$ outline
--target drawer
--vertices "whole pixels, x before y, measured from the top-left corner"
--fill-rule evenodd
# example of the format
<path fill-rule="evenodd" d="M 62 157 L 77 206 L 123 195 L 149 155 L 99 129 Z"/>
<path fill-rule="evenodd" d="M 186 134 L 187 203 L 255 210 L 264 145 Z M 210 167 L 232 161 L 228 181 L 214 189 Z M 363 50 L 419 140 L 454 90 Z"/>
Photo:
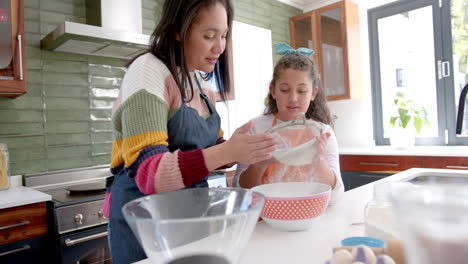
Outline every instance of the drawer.
<path fill-rule="evenodd" d="M 349 190 L 362 186 L 367 184 L 384 178 L 388 176 L 390 176 L 393 174 L 386 173 L 382 173 L 362 172 L 348 172 L 349 182 Z"/>
<path fill-rule="evenodd" d="M 423 165 L 420 157 L 408 156 L 389 156 L 367 155 L 340 155 L 340 166 L 341 170 L 348 171 L 376 172 L 383 172 L 394 173 L 406 170 L 411 168 L 422 167 Z"/>
<path fill-rule="evenodd" d="M 17 242 L 4 245 L 0 246 L 0 263 L 5 264 L 17 264 L 19 263 L 24 264 L 47 263 L 52 263 L 47 261 L 47 244 L 47 236 L 39 236 L 34 238 L 24 240 Z"/>
<path fill-rule="evenodd" d="M 422 157 L 424 169 L 425 168 L 431 168 L 450 169 L 461 169 L 468 170 L 468 158 L 462 157 Z"/>
<path fill-rule="evenodd" d="M 6 244 L 47 234 L 46 209 L 46 202 L 32 204 L 4 209 L 0 209 L 0 245 Z"/>

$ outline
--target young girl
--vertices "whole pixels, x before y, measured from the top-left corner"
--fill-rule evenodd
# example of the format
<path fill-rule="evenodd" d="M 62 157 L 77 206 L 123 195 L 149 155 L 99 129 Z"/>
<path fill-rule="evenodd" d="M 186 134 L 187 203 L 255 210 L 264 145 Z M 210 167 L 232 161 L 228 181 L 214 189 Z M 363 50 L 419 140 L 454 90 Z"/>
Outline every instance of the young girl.
<path fill-rule="evenodd" d="M 276 51 L 281 55 L 286 54 L 277 63 L 274 69 L 273 76 L 266 101 L 267 106 L 265 110 L 265 114 L 252 120 L 253 126 L 251 130 L 252 134 L 263 133 L 270 128 L 283 122 L 293 120 L 301 113 L 305 113 L 306 118 L 323 123 L 326 132 L 316 138 L 318 144 L 317 161 L 313 163 L 313 168 L 308 165 L 304 166 L 287 166 L 286 171 L 289 181 L 305 181 L 299 175 L 305 171 L 313 171 L 312 180 L 330 185 L 333 191 L 332 199 L 336 199 L 337 194 L 344 192 L 339 166 L 339 156 L 336 138 L 331 128 L 332 120 L 326 102 L 319 75 L 313 62 L 309 57 L 314 51 L 303 48 L 295 50 L 285 43 L 275 44 Z M 274 181 L 274 174 L 278 172 L 280 168 L 286 166 L 273 159 L 249 165 L 238 163 L 235 179 L 239 178 L 240 187 L 249 188 L 257 185 L 269 183 Z M 309 174 L 305 179 L 308 180 Z"/>

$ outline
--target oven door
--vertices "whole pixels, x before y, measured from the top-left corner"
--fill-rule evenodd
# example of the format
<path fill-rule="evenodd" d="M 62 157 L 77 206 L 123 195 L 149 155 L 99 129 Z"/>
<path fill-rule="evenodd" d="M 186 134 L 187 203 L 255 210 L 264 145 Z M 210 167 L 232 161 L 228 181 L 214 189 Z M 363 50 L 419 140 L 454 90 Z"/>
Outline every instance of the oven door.
<path fill-rule="evenodd" d="M 62 263 L 84 264 L 112 263 L 108 245 L 107 232 L 107 225 L 103 225 L 101 226 L 81 231 L 70 234 L 66 234 L 60 237 Z"/>

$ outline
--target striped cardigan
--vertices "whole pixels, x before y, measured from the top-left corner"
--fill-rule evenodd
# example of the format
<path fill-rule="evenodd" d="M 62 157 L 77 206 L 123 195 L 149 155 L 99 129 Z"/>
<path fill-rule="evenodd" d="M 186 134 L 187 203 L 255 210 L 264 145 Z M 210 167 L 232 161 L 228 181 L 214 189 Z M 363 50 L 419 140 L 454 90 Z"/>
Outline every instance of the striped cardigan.
<path fill-rule="evenodd" d="M 124 77 L 118 98 L 113 109 L 114 140 L 112 145 L 111 170 L 124 166 L 128 171 L 130 177 L 134 177 L 139 188 L 144 194 L 149 194 L 169 191 L 186 187 L 206 177 L 209 173 L 206 167 L 201 149 L 184 152 L 178 150 L 171 153 L 168 148 L 168 138 L 167 123 L 175 114 L 181 106 L 181 95 L 172 75 L 163 62 L 148 52 L 147 54 L 141 56 L 132 63 Z M 204 100 L 200 97 L 196 82 L 192 79 L 194 86 L 194 97 L 187 105 L 197 110 L 199 114 L 205 118 L 209 116 L 209 110 Z M 209 89 L 209 83 L 202 80 L 201 85 L 204 92 L 215 105 L 214 92 Z M 223 131 L 219 130 L 218 143 L 223 141 Z"/>

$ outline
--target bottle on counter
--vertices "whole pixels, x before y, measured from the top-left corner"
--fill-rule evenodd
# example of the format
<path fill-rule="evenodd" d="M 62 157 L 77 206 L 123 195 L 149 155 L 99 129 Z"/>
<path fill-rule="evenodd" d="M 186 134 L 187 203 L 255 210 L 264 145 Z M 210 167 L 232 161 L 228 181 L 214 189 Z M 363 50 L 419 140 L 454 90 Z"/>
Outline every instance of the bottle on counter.
<path fill-rule="evenodd" d="M 392 183 L 386 182 L 378 182 L 374 184 L 374 192 L 372 200 L 366 205 L 364 213 L 365 232 L 367 236 L 383 240 L 400 239 L 398 222 L 392 205 L 387 194 Z"/>
<path fill-rule="evenodd" d="M 6 144 L 0 143 L 0 190 L 7 189 L 9 188 L 9 157 L 8 150 Z"/>

